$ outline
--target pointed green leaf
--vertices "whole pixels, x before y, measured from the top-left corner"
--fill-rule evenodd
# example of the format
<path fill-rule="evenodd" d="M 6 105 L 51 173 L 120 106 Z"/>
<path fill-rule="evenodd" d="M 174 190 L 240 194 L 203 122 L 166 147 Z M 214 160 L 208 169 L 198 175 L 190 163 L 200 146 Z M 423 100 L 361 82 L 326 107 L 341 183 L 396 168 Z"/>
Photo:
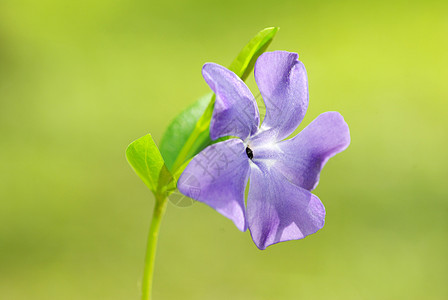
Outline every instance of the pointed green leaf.
<path fill-rule="evenodd" d="M 199 99 L 192 105 L 180 113 L 168 126 L 162 138 L 160 145 L 160 150 L 167 166 L 169 170 L 174 171 L 173 168 L 174 163 L 179 153 L 187 141 L 194 129 L 197 122 L 203 114 L 209 104 L 213 94 L 207 94 Z"/>
<path fill-rule="evenodd" d="M 236 59 L 232 63 L 229 68 L 232 71 L 240 77 L 244 82 L 247 78 L 254 66 L 256 61 L 261 54 L 264 53 L 272 41 L 279 29 L 279 27 L 269 27 L 271 28 L 266 28 L 261 31 L 253 38 L 249 42 L 240 52 Z"/>
<path fill-rule="evenodd" d="M 198 153 L 211 143 L 209 135 L 209 126 L 214 106 L 214 97 L 208 95 L 201 98 L 191 106 L 178 115 L 171 123 L 166 130 L 161 143 L 161 151 L 169 171 L 174 172 L 179 168 L 189 159 Z M 240 52 L 236 59 L 232 63 L 229 68 L 245 81 L 252 70 L 257 59 L 267 48 L 272 41 L 279 28 L 277 27 L 270 27 L 262 30 L 253 38 L 249 42 Z"/>
<path fill-rule="evenodd" d="M 157 192 L 160 174 L 164 171 L 164 161 L 155 143 L 150 134 L 148 134 L 131 143 L 126 150 L 126 156 L 129 163 L 137 174 L 154 194 Z"/>

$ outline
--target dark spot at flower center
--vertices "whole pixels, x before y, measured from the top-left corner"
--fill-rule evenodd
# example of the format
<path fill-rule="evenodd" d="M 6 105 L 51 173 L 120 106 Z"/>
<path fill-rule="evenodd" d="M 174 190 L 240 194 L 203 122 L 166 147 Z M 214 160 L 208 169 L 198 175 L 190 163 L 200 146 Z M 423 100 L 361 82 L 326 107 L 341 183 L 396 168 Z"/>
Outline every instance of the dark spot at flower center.
<path fill-rule="evenodd" d="M 252 150 L 248 147 L 246 149 L 246 153 L 249 159 L 252 159 L 253 158 L 253 154 Z"/>

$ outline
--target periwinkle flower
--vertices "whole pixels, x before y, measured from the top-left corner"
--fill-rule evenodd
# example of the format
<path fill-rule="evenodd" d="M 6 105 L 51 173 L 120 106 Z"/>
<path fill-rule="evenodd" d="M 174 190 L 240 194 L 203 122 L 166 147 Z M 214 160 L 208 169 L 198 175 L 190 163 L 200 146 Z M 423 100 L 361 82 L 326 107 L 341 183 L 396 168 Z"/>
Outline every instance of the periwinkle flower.
<path fill-rule="evenodd" d="M 297 54 L 283 51 L 263 53 L 257 60 L 254 71 L 255 79 L 266 107 L 266 115 L 261 127 L 258 107 L 252 94 L 243 81 L 235 74 L 222 66 L 212 63 L 205 64 L 202 73 L 207 83 L 217 96 L 210 126 L 210 136 L 213 140 L 227 136 L 236 137 L 209 146 L 193 158 L 179 179 L 178 188 L 181 193 L 206 204 L 233 221 L 237 228 L 244 232 L 249 227 L 253 241 L 259 249 L 264 249 L 268 246 L 279 242 L 303 238 L 316 232 L 324 226 L 325 218 L 325 209 L 319 198 L 310 192 L 318 185 L 320 171 L 329 158 L 347 148 L 350 142 L 349 129 L 342 116 L 336 112 L 327 112 L 320 115 L 295 137 L 285 140 L 298 126 L 304 117 L 308 106 L 308 88 L 306 71 Z M 246 209 L 245 204 L 245 188 L 250 178 Z"/>

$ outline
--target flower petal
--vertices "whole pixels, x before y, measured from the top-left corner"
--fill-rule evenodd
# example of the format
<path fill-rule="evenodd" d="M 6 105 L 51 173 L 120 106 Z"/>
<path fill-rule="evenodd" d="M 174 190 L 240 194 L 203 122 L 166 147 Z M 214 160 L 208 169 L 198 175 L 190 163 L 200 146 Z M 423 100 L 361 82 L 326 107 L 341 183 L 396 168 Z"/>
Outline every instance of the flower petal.
<path fill-rule="evenodd" d="M 260 136 L 277 141 L 279 141 L 289 136 L 298 126 L 304 117 L 308 106 L 308 86 L 306 70 L 303 64 L 298 59 L 298 54 L 284 51 L 276 51 L 274 52 L 266 52 L 259 57 L 255 65 L 254 74 L 259 90 L 263 98 L 266 108 L 266 115 L 261 127 Z"/>
<path fill-rule="evenodd" d="M 239 137 L 243 140 L 257 131 L 259 124 L 259 111 L 255 100 L 251 92 L 245 84 L 236 74 L 222 66 L 212 63 L 208 63 L 203 66 L 202 72 L 204 79 L 216 95 L 215 105 L 210 126 L 210 138 L 214 140 L 220 137 L 232 135 Z"/>
<path fill-rule="evenodd" d="M 274 168 L 269 168 L 263 164 L 251 164 L 251 172 L 249 194 L 247 204 L 247 217 L 252 238 L 257 247 L 262 250 L 271 245 L 277 243 L 290 240 L 301 239 L 316 232 L 324 226 L 325 218 L 325 208 L 319 199 L 308 191 L 295 185 L 290 182 Z"/>
<path fill-rule="evenodd" d="M 254 153 L 254 162 L 259 161 L 265 161 L 274 166 L 291 182 L 301 187 L 311 191 L 317 186 L 319 179 L 320 172 L 329 158 L 346 149 L 350 143 L 350 135 L 348 126 L 345 122 L 343 117 L 337 112 L 327 112 L 320 115 L 296 136 L 294 138 L 280 142 L 271 147 L 267 147 L 258 149 L 253 149 Z"/>
<path fill-rule="evenodd" d="M 245 147 L 242 141 L 238 139 L 231 139 L 218 143 L 214 144 L 206 148 L 192 159 L 180 177 L 178 183 L 178 188 L 181 193 L 185 195 L 208 205 L 226 217 L 232 220 L 240 231 L 245 231 L 247 228 L 244 204 L 244 194 L 249 174 L 249 160 L 245 152 Z"/>

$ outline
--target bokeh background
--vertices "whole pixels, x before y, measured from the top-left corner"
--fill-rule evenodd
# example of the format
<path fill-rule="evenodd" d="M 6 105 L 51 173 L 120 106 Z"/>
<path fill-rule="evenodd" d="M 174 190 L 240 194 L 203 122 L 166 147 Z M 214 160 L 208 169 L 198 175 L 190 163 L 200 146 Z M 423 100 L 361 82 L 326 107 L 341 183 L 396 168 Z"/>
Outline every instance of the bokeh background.
<path fill-rule="evenodd" d="M 248 232 L 242 234 L 229 221 L 201 203 L 183 209 L 170 204 L 161 231 L 154 286 L 154 299 L 448 299 L 448 161 L 447 157 L 448 139 L 448 2 L 444 1 L 169 1 L 165 2 L 112 0 L 57 1 L 53 0 L 31 1 L 0 0 L 0 299 L 139 299 L 147 232 L 154 200 L 152 195 L 127 164 L 124 153 L 129 142 L 150 132 L 158 143 L 166 127 L 174 116 L 209 90 L 199 73 L 203 63 L 210 61 L 228 65 L 247 41 L 263 27 L 277 26 L 281 28 L 270 48 L 298 52 L 309 73 L 310 106 L 302 128 L 323 111 L 336 110 L 343 114 L 351 129 L 352 142 L 349 149 L 328 161 L 316 192 L 327 208 L 325 228 L 304 240 L 279 244 L 261 252 L 255 247 Z M 247 81 L 257 94 L 253 78 Z"/>

